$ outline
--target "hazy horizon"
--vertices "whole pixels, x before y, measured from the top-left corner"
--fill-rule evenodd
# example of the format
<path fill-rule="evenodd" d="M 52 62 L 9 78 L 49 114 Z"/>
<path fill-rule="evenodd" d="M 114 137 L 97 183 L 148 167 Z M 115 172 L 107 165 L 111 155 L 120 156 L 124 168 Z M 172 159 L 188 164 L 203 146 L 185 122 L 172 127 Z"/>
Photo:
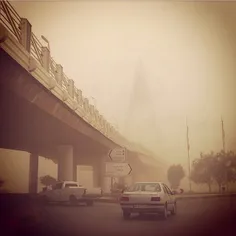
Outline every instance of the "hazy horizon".
<path fill-rule="evenodd" d="M 37 37 L 44 35 L 50 42 L 51 53 L 54 60 L 62 65 L 67 76 L 75 81 L 76 86 L 82 90 L 84 95 L 93 101 L 92 97 L 96 99 L 96 104 L 100 112 L 124 134 L 128 136 L 125 128 L 138 65 L 141 60 L 143 67 L 144 80 L 149 90 L 147 92 L 153 107 L 145 110 L 146 120 L 152 120 L 155 114 L 156 130 L 146 121 L 142 129 L 138 129 L 131 135 L 139 137 L 140 142 L 157 153 L 162 158 L 172 163 L 187 164 L 186 139 L 186 117 L 187 115 L 190 132 L 191 158 L 197 158 L 201 152 L 219 151 L 222 146 L 220 117 L 224 117 L 226 137 L 226 147 L 235 150 L 236 139 L 235 130 L 235 108 L 233 102 L 235 98 L 233 88 L 235 84 L 235 71 L 233 62 L 235 55 L 235 48 L 233 44 L 235 37 L 235 27 L 231 24 L 236 8 L 236 3 L 203 3 L 183 2 L 167 3 L 156 1 L 145 2 L 131 1 L 112 2 L 104 1 L 72 2 L 11 2 L 19 14 L 29 20 Z M 142 123 L 141 115 L 143 110 L 139 109 L 137 122 Z M 136 102 L 137 110 L 140 103 Z"/>

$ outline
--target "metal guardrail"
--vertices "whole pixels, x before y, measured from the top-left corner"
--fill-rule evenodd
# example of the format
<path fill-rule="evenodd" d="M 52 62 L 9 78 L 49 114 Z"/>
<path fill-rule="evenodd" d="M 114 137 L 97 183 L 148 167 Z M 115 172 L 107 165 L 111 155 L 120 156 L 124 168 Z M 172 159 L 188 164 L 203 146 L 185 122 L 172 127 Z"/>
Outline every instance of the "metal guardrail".
<path fill-rule="evenodd" d="M 82 91 L 77 88 L 73 85 L 71 85 L 71 80 L 63 73 L 61 84 L 58 83 L 56 78 L 57 68 L 57 64 L 50 55 L 49 68 L 48 73 L 51 78 L 56 81 L 59 86 L 77 103 L 79 108 L 83 110 L 84 117 L 81 118 L 87 117 L 86 121 L 91 124 L 94 128 L 98 130 L 110 139 L 116 142 L 121 145 L 125 141 L 124 137 L 119 134 L 112 125 L 107 122 L 102 115 L 100 115 L 96 108 L 90 104 L 87 98 L 83 97 Z M 16 11 L 8 1 L 2 0 L 0 3 L 0 20 L 3 24 L 15 38 L 18 42 L 22 44 L 21 41 L 21 25 L 22 19 Z M 33 32 L 31 32 L 30 43 L 30 54 L 43 68 L 43 54 L 42 49 L 44 48 L 42 44 L 38 38 L 37 38 Z M 73 94 L 71 94 L 71 86 L 73 86 Z"/>
<path fill-rule="evenodd" d="M 43 45 L 41 43 L 33 33 L 31 35 L 31 39 L 30 52 L 31 54 L 34 58 L 35 59 L 42 65 L 43 65 L 42 56 L 42 49 Z"/>
<path fill-rule="evenodd" d="M 50 76 L 54 78 L 56 81 L 56 75 L 55 77 L 56 71 L 56 63 L 53 59 L 52 57 L 50 61 L 50 66 L 49 70 Z"/>
<path fill-rule="evenodd" d="M 1 3 L 0 1 L 0 16 L 1 20 L 6 27 L 13 35 L 16 39 L 20 41 L 20 27 L 21 18 L 19 15 L 11 5 L 11 4 L 6 1 L 2 1 Z"/>

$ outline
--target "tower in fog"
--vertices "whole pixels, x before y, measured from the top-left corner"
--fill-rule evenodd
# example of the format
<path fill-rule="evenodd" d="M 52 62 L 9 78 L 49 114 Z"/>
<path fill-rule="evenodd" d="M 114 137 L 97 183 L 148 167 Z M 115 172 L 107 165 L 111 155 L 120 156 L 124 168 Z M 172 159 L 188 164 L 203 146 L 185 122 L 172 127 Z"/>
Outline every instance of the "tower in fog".
<path fill-rule="evenodd" d="M 156 125 L 155 108 L 152 102 L 151 95 L 148 86 L 147 81 L 145 77 L 143 64 L 140 62 L 137 67 L 134 78 L 133 88 L 131 94 L 129 107 L 128 111 L 126 115 L 126 124 L 125 122 L 126 129 L 125 131 L 127 136 L 130 140 L 141 144 L 152 150 L 155 150 L 157 140 Z"/>

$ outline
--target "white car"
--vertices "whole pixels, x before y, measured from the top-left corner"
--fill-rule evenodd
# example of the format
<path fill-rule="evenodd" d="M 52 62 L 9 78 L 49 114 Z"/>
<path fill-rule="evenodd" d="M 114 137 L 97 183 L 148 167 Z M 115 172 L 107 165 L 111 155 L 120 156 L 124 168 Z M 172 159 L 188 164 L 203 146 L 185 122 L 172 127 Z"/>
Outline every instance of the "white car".
<path fill-rule="evenodd" d="M 47 189 L 39 194 L 43 201 L 46 202 L 69 202 L 74 205 L 80 202 L 84 202 L 85 203 L 89 206 L 93 205 L 94 200 L 102 196 L 102 192 L 101 188 L 91 188 L 89 189 L 82 186 L 77 182 L 73 181 L 62 181 L 64 182 L 59 182 L 52 186 L 51 189 Z"/>
<path fill-rule="evenodd" d="M 161 182 L 137 182 L 125 190 L 124 190 L 120 199 L 120 204 L 123 211 L 123 215 L 124 219 L 128 219 L 131 215 L 131 213 L 137 213 L 141 214 L 150 213 L 156 213 L 161 215 L 163 219 L 167 219 L 169 211 L 173 215 L 175 215 L 177 208 L 176 203 L 176 199 L 174 195 L 167 185 Z"/>

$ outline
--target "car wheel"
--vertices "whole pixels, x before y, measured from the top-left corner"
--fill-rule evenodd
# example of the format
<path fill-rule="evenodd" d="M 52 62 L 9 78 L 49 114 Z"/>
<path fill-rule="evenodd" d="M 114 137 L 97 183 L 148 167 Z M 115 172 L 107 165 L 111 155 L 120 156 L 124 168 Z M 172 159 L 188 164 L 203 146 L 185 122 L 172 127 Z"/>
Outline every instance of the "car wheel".
<path fill-rule="evenodd" d="M 165 220 L 169 217 L 168 216 L 167 206 L 165 205 L 161 215 L 162 219 Z"/>
<path fill-rule="evenodd" d="M 75 196 L 73 195 L 72 194 L 69 198 L 69 201 L 71 205 L 76 205 L 77 204 L 77 200 Z"/>
<path fill-rule="evenodd" d="M 87 206 L 93 206 L 94 202 L 91 200 L 86 202 Z"/>
<path fill-rule="evenodd" d="M 130 218 L 131 214 L 131 213 L 127 211 L 123 211 L 123 218 L 126 220 Z"/>
<path fill-rule="evenodd" d="M 173 210 L 172 208 L 171 213 L 173 215 L 176 215 L 177 211 L 177 207 L 176 202 L 173 206 Z"/>

